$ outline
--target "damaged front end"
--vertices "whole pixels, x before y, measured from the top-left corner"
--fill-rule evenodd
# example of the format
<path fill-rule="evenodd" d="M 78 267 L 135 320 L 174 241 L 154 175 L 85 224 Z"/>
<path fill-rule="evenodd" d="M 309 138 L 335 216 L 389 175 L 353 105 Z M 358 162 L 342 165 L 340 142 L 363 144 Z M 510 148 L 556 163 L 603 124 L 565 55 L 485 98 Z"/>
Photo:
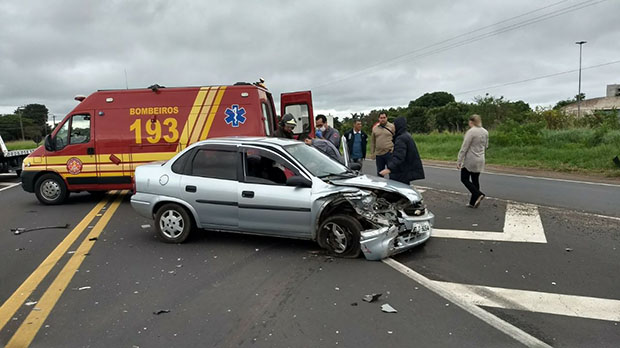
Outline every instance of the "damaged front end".
<path fill-rule="evenodd" d="M 425 242 L 430 238 L 435 216 L 425 208 L 422 200 L 413 202 L 401 194 L 379 190 L 361 190 L 354 193 L 347 193 L 343 195 L 357 213 L 365 220 L 364 229 L 360 233 L 360 246 L 367 260 L 379 260 L 409 249 Z"/>

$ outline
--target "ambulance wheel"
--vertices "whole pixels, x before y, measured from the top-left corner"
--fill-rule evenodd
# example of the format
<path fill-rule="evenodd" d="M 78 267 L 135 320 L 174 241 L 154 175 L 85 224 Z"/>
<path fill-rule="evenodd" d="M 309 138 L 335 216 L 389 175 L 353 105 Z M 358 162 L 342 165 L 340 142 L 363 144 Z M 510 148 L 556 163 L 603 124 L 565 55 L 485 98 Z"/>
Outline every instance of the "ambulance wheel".
<path fill-rule="evenodd" d="M 69 193 L 63 180 L 59 175 L 48 173 L 39 177 L 35 184 L 35 193 L 38 200 L 45 205 L 55 205 L 62 204 L 69 195 Z"/>
<path fill-rule="evenodd" d="M 158 209 L 155 218 L 155 226 L 158 234 L 166 243 L 183 243 L 194 229 L 194 222 L 184 207 L 177 204 L 170 203 L 164 205 Z"/>
<path fill-rule="evenodd" d="M 336 215 L 327 219 L 321 224 L 318 237 L 321 238 L 322 244 L 326 246 L 327 250 L 332 254 L 339 257 L 348 258 L 356 258 L 361 254 L 360 239 L 360 233 L 362 226 L 358 220 L 348 215 Z"/>

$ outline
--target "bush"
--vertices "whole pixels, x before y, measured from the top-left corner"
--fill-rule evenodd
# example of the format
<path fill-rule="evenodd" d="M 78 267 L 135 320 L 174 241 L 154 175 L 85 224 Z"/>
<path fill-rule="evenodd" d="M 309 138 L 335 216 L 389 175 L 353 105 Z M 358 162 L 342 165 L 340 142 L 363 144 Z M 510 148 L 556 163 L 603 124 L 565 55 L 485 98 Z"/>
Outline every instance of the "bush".
<path fill-rule="evenodd" d="M 542 130 L 544 127 L 544 123 L 520 123 L 510 120 L 509 120 L 502 123 L 497 129 L 493 137 L 490 137 L 490 143 L 495 145 L 504 146 L 515 146 L 536 145 L 542 143 Z"/>

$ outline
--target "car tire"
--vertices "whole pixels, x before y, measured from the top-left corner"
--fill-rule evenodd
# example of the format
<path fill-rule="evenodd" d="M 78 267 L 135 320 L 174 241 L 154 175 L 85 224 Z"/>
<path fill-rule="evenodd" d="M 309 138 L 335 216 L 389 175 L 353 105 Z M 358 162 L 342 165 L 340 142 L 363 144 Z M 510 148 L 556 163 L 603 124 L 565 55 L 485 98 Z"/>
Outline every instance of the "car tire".
<path fill-rule="evenodd" d="M 170 203 L 164 205 L 157 210 L 155 217 L 155 227 L 158 234 L 166 243 L 183 243 L 194 230 L 194 222 L 192 218 L 185 208 L 177 204 Z"/>
<path fill-rule="evenodd" d="M 361 252 L 360 241 L 360 233 L 362 226 L 358 220 L 348 215 L 335 215 L 324 220 L 320 227 L 318 236 L 321 240 L 320 244 L 325 246 L 329 252 L 335 256 L 346 258 L 358 258 Z"/>
<path fill-rule="evenodd" d="M 63 203 L 69 195 L 67 188 L 63 179 L 59 176 L 55 174 L 47 173 L 38 178 L 35 184 L 35 195 L 40 202 L 46 205 L 57 205 Z"/>

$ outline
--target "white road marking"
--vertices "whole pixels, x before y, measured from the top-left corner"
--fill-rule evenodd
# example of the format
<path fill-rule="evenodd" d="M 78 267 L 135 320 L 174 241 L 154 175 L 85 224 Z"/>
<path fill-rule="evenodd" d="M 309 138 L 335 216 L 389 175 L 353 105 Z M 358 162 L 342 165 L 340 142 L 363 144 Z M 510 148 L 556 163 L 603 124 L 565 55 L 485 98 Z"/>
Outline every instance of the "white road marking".
<path fill-rule="evenodd" d="M 589 297 L 512 289 L 453 283 L 437 281 L 432 281 L 437 285 L 457 295 L 464 300 L 475 305 L 507 309 L 544 313 L 591 319 L 613 321 L 620 321 L 620 300 Z"/>
<path fill-rule="evenodd" d="M 618 184 L 601 183 L 595 182 L 583 181 L 567 179 L 552 178 L 536 176 L 524 175 L 504 173 L 500 173 L 491 171 L 485 171 L 484 174 L 487 175 L 495 175 L 516 177 L 541 180 L 554 181 L 583 184 L 594 185 L 606 186 L 613 187 L 620 187 L 620 185 Z M 425 165 L 423 166 L 432 168 L 441 169 L 445 169 L 450 170 L 457 171 L 457 169 L 453 168 L 439 166 Z"/>
<path fill-rule="evenodd" d="M 507 203 L 505 222 L 503 232 L 495 232 L 443 229 L 433 229 L 431 237 L 482 240 L 487 240 L 511 242 L 540 243 L 547 243 L 546 237 L 537 206 L 530 204 L 525 204 Z"/>
<path fill-rule="evenodd" d="M 20 185 L 20 183 L 16 183 L 9 185 L 6 187 L 0 188 L 0 191 L 8 190 L 9 189 L 16 186 Z"/>
<path fill-rule="evenodd" d="M 463 298 L 449 289 L 444 288 L 439 282 L 433 281 L 392 259 L 388 258 L 383 260 L 384 263 L 425 287 L 444 298 L 450 301 L 483 321 L 499 330 L 528 347 L 551 347 L 551 346 L 511 324 L 503 320 L 468 301 Z"/>

